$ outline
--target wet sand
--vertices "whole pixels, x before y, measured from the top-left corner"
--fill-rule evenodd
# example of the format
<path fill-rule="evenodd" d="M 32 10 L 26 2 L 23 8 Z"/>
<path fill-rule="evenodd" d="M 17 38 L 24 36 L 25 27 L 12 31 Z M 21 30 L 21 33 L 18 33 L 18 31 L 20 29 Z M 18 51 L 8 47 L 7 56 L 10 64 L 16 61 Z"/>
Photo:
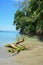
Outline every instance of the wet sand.
<path fill-rule="evenodd" d="M 43 42 L 38 41 L 40 40 L 33 39 L 29 40 L 31 39 L 27 39 L 23 44 L 25 45 L 29 45 L 31 48 L 31 49 L 26 51 L 22 51 L 18 54 L 14 54 L 10 53 L 7 52 L 7 48 L 6 48 L 2 46 L 0 46 L 0 65 L 43 65 Z"/>
<path fill-rule="evenodd" d="M 8 49 L 3 46 L 0 46 L 0 65 L 19 65 L 21 64 L 14 61 L 12 61 L 16 59 L 12 58 L 17 54 L 12 53 L 8 53 L 7 50 Z"/>

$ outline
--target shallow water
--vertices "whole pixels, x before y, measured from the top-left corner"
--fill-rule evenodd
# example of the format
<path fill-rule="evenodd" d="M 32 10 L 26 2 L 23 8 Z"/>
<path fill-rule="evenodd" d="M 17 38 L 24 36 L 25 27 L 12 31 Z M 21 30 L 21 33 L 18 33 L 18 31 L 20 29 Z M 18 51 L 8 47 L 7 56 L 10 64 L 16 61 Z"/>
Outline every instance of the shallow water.
<path fill-rule="evenodd" d="M 5 32 L 0 32 L 0 45 L 3 45 L 7 43 L 11 43 L 15 42 L 19 39 L 20 35 L 19 32 L 10 32 L 6 31 L 8 32 L 3 31 Z"/>
<path fill-rule="evenodd" d="M 13 53 L 8 53 L 7 50 L 9 50 L 5 47 L 0 45 L 0 65 L 23 65 L 15 61 L 14 57 L 16 57 L 14 56 L 18 54 L 16 53 L 17 54 Z"/>
<path fill-rule="evenodd" d="M 4 45 L 8 43 L 13 43 L 17 41 L 21 38 L 21 35 L 17 32 L 0 32 L 0 65 L 23 65 L 20 63 L 15 61 L 14 57 L 18 54 L 16 53 L 8 53 L 8 50 Z"/>

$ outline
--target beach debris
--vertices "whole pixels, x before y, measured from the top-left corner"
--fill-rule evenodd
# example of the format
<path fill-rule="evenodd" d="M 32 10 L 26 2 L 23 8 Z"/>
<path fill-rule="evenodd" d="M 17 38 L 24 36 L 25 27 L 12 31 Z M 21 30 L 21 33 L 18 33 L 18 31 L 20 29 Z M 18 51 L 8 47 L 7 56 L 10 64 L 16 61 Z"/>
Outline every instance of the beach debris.
<path fill-rule="evenodd" d="M 10 48 L 9 47 L 8 52 L 13 53 L 18 52 L 14 49 Z"/>
<path fill-rule="evenodd" d="M 17 46 L 13 44 L 9 45 L 11 46 L 7 45 L 4 46 L 9 48 L 8 51 L 9 52 L 14 53 L 15 52 L 19 53 L 21 51 L 26 50 L 25 46 L 23 45 L 17 45 Z"/>
<path fill-rule="evenodd" d="M 17 42 L 16 45 L 21 43 L 24 42 L 24 37 L 23 39 Z"/>
<path fill-rule="evenodd" d="M 17 42 L 16 43 L 16 44 L 11 43 L 13 44 L 7 44 L 4 46 L 9 48 L 8 51 L 9 52 L 14 53 L 15 52 L 19 53 L 21 51 L 26 50 L 25 46 L 20 44 L 22 42 L 24 42 L 24 37 L 23 39 Z"/>

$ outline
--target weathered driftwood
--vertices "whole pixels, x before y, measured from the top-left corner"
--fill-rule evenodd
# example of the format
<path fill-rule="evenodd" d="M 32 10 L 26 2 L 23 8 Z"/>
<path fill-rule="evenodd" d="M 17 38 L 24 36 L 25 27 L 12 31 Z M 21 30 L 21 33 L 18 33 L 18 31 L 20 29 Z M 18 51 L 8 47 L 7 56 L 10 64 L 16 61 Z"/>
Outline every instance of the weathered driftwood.
<path fill-rule="evenodd" d="M 24 42 L 24 38 L 20 41 L 19 41 L 15 44 L 7 44 L 4 46 L 9 48 L 8 51 L 12 53 L 16 52 L 19 53 L 22 49 L 22 51 L 27 49 L 29 47 L 23 46 L 25 45 L 21 45 L 18 43 Z"/>
<path fill-rule="evenodd" d="M 10 48 L 9 47 L 8 52 L 13 53 L 18 52 L 14 49 Z"/>
<path fill-rule="evenodd" d="M 17 44 L 6 44 L 5 47 L 15 48 L 16 46 L 23 42 L 24 42 L 24 37 L 23 39 L 17 42 L 15 43 Z"/>
<path fill-rule="evenodd" d="M 22 49 L 22 51 L 27 49 L 24 47 L 26 46 L 20 45 L 15 46 L 14 44 L 11 44 L 11 46 L 5 46 L 8 47 L 8 52 L 14 53 L 16 52 L 19 53 Z"/>
<path fill-rule="evenodd" d="M 17 48 L 16 45 L 12 44 L 6 44 L 5 47 L 16 49 Z"/>
<path fill-rule="evenodd" d="M 23 39 L 17 42 L 16 45 L 20 43 L 24 42 L 24 37 Z"/>
<path fill-rule="evenodd" d="M 5 47 L 10 47 L 8 48 L 13 47 L 9 44 L 5 44 Z"/>

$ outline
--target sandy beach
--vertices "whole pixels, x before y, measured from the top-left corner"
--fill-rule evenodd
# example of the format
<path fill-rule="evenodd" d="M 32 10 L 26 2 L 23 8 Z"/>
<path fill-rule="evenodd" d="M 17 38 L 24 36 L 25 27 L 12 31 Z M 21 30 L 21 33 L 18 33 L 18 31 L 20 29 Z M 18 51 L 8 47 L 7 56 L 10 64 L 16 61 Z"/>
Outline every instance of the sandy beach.
<path fill-rule="evenodd" d="M 0 46 L 0 65 L 20 65 L 16 62 L 12 60 L 15 60 L 12 58 L 16 55 L 15 54 L 9 53 L 7 52 L 7 48 L 3 47 L 5 46 Z"/>
<path fill-rule="evenodd" d="M 0 0 L 0 65 L 43 65 L 43 0 Z"/>
<path fill-rule="evenodd" d="M 40 41 L 36 39 L 30 38 L 32 39 L 28 38 L 30 39 L 26 38 L 25 42 L 22 44 L 29 46 L 30 48 L 31 49 L 26 51 L 22 51 L 18 54 L 14 54 L 10 53 L 7 52 L 7 48 L 3 47 L 5 46 L 0 46 L 0 65 L 43 65 L 43 42 Z"/>

